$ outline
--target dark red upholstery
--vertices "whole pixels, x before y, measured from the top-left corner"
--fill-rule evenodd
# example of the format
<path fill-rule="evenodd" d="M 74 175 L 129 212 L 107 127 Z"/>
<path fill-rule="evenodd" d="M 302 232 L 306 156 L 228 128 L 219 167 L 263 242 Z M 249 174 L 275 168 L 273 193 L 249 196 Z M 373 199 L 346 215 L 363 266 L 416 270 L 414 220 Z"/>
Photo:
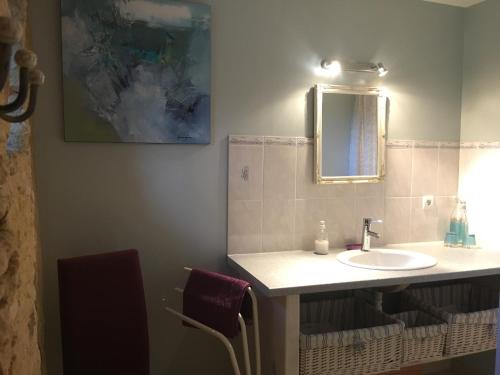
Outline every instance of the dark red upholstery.
<path fill-rule="evenodd" d="M 248 323 L 251 317 L 251 301 L 247 293 L 247 288 L 251 285 L 246 281 L 238 279 L 222 274 L 197 269 L 193 269 L 186 284 L 183 295 L 183 313 L 187 316 L 192 318 L 220 332 L 227 337 L 232 338 L 236 336 L 239 332 L 239 327 L 238 316 L 240 312 Z"/>
<path fill-rule="evenodd" d="M 118 252 L 58 260 L 58 265 L 64 375 L 149 375 L 149 344 L 146 309 L 142 277 L 137 250 L 127 250 Z"/>

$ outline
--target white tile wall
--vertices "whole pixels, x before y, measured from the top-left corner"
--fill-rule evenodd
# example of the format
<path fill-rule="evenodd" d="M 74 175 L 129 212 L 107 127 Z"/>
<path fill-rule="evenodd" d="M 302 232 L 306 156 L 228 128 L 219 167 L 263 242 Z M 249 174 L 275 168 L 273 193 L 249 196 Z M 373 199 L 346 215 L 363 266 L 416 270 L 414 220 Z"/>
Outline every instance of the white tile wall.
<path fill-rule="evenodd" d="M 411 186 L 412 196 L 435 195 L 437 194 L 437 189 L 439 153 L 439 149 L 435 147 L 430 148 L 428 147 L 414 147 L 413 152 L 412 182 Z"/>
<path fill-rule="evenodd" d="M 229 146 L 229 153 L 231 157 L 229 160 L 229 171 L 228 175 L 230 188 L 229 192 L 229 200 L 261 200 L 263 189 L 263 148 L 262 139 L 256 138 L 247 144 L 235 144 L 231 143 Z"/>
<path fill-rule="evenodd" d="M 387 150 L 387 168 L 385 181 L 379 184 L 316 185 L 313 181 L 313 144 L 311 139 L 291 137 L 230 136 L 229 143 L 228 229 L 228 253 L 235 253 L 279 251 L 297 249 L 312 250 L 319 221 L 326 220 L 331 246 L 341 248 L 347 243 L 360 242 L 362 217 L 371 217 L 384 220 L 384 224 L 373 226 L 383 237 L 373 244 L 441 240 L 447 227 L 458 185 L 459 148 L 457 144 L 431 142 L 397 141 L 389 142 Z M 422 195 L 435 195 L 435 206 L 429 210 L 422 209 Z"/>
<path fill-rule="evenodd" d="M 272 249 L 276 251 L 288 250 L 294 248 L 294 244 L 295 206 L 296 203 L 294 199 L 273 199 L 271 200 L 265 200 L 263 206 L 263 214 L 262 219 L 263 223 L 262 236 L 262 249 Z"/>
<path fill-rule="evenodd" d="M 360 228 L 357 224 L 356 210 L 354 208 L 356 204 L 354 198 L 349 197 L 347 198 L 336 198 L 327 200 L 326 204 L 327 214 L 326 219 L 328 226 L 329 234 L 329 238 L 332 247 L 343 247 L 347 243 L 352 243 L 356 242 L 359 235 Z"/>
<path fill-rule="evenodd" d="M 228 216 L 230 219 L 228 222 L 228 249 L 231 249 L 230 253 L 247 253 L 260 252 L 262 249 L 262 201 L 240 200 L 232 200 L 229 205 Z"/>
<path fill-rule="evenodd" d="M 264 175 L 263 186 L 264 200 L 275 199 L 295 199 L 296 162 L 297 155 L 296 148 L 296 138 L 289 141 L 282 141 L 278 138 L 273 137 L 265 138 L 264 151 L 264 163 L 263 167 Z"/>
<path fill-rule="evenodd" d="M 412 198 L 400 197 L 387 197 L 385 200 L 385 240 L 389 243 L 404 243 L 410 241 L 410 222 L 412 202 L 411 203 Z"/>
<path fill-rule="evenodd" d="M 391 177 L 386 180 L 386 196 L 391 197 L 407 197 L 411 196 L 412 165 L 413 155 L 413 147 L 398 147 L 391 147 L 389 152 L 387 152 L 386 159 L 386 175 Z"/>

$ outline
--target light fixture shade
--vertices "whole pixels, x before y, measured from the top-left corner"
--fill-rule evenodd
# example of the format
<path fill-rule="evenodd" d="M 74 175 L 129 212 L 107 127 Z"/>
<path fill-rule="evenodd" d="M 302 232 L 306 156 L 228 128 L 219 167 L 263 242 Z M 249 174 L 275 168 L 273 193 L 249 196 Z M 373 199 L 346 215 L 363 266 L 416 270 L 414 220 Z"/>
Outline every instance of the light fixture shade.
<path fill-rule="evenodd" d="M 373 73 L 377 73 L 379 77 L 385 77 L 389 72 L 382 62 L 376 63 L 354 63 L 348 64 L 344 66 L 337 60 L 333 60 L 323 59 L 321 62 L 321 68 L 328 71 L 329 75 L 334 76 L 338 75 L 343 71 L 350 72 Z"/>
<path fill-rule="evenodd" d="M 342 67 L 339 61 L 335 60 L 322 60 L 321 63 L 321 67 L 326 70 L 333 76 L 337 75 L 342 71 Z"/>
<path fill-rule="evenodd" d="M 377 69 L 378 75 L 379 77 L 383 77 L 387 75 L 389 71 L 387 70 L 383 64 L 384 63 L 378 63 L 377 65 Z"/>

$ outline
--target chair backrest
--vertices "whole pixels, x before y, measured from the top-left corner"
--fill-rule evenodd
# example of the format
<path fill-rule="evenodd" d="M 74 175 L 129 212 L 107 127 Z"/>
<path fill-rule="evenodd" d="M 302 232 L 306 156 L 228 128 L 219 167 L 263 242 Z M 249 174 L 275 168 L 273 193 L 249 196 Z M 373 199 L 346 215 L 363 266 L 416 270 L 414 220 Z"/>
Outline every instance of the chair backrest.
<path fill-rule="evenodd" d="M 149 375 L 149 344 L 146 307 L 142 277 L 137 250 L 126 250 L 117 252 L 58 260 L 58 266 L 64 375 Z"/>

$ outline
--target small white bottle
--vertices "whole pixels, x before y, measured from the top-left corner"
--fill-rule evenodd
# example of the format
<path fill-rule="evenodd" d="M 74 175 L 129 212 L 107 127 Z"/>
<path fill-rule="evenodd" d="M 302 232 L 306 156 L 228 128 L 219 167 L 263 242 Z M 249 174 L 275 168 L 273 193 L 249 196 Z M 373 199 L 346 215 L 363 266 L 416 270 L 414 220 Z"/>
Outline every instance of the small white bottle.
<path fill-rule="evenodd" d="M 328 234 L 326 230 L 326 226 L 325 221 L 321 220 L 319 224 L 319 229 L 316 240 L 315 241 L 315 253 L 321 255 L 327 255 L 329 251 L 329 245 Z"/>

